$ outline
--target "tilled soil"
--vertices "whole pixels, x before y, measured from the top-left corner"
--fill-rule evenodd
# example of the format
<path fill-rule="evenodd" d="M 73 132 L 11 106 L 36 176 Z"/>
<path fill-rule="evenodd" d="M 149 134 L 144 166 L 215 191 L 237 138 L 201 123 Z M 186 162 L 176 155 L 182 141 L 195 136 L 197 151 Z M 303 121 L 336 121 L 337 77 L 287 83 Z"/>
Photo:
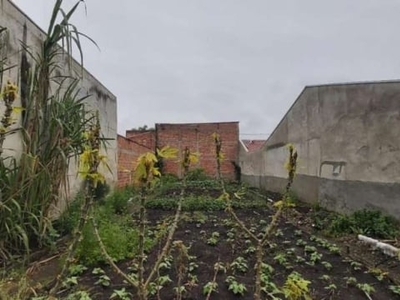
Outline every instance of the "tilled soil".
<path fill-rule="evenodd" d="M 185 213 L 173 240 L 182 242 L 188 248 L 188 254 L 191 258 L 182 258 L 182 264 L 178 264 L 179 254 L 175 247 L 171 252 L 173 260 L 169 269 L 160 270 L 160 276 L 168 275 L 172 282 L 164 286 L 159 292 L 159 299 L 177 299 L 176 292 L 176 286 L 184 286 L 185 290 L 182 294 L 182 299 L 205 299 L 203 292 L 204 285 L 212 280 L 214 273 L 214 264 L 219 262 L 226 267 L 226 273 L 220 272 L 216 279 L 218 286 L 217 292 L 213 293 L 210 299 L 253 299 L 255 273 L 254 268 L 256 259 L 251 247 L 255 246 L 239 227 L 234 226 L 226 212 Z M 389 286 L 393 284 L 387 277 L 379 273 L 371 274 L 365 265 L 361 264 L 351 256 L 333 251 L 332 244 L 319 239 L 282 217 L 278 225 L 278 231 L 271 239 L 265 249 L 264 263 L 269 264 L 274 270 L 270 277 L 277 287 L 282 287 L 288 275 L 295 271 L 299 273 L 305 279 L 310 281 L 309 288 L 311 298 L 316 300 L 329 299 L 368 299 L 361 287 L 374 288 L 371 298 L 380 300 L 400 298 L 390 291 Z M 131 299 L 137 299 L 135 291 L 107 266 L 102 266 L 106 273 L 111 279 L 111 285 L 107 287 L 102 287 L 94 283 L 99 279 L 91 273 L 91 268 L 79 277 L 79 287 L 89 291 L 93 299 L 109 299 L 114 290 L 124 288 L 132 294 Z M 270 222 L 270 214 L 267 210 L 263 211 L 255 210 L 238 210 L 237 215 L 257 234 Z M 238 283 L 242 284 L 246 287 L 246 291 L 241 297 L 228 290 L 228 285 L 225 281 L 228 276 L 234 276 Z M 174 213 L 157 210 L 148 210 L 148 218 L 151 226 L 169 216 Z M 247 268 L 245 272 L 236 271 L 229 265 L 239 257 L 244 258 Z M 146 266 L 147 272 L 154 263 L 160 247 L 156 247 L 148 255 Z M 354 245 L 357 249 L 358 255 L 362 257 L 362 250 L 367 256 L 371 255 L 369 249 L 358 245 Z M 121 269 L 127 272 L 131 262 L 127 261 L 118 263 Z M 219 236 L 215 245 L 210 245 L 208 241 L 217 231 Z M 390 271 L 399 274 L 400 270 L 398 264 Z M 188 271 L 190 261 L 194 270 Z M 281 293 L 277 299 L 286 299 Z M 179 273 L 179 267 L 183 267 L 183 271 Z M 157 299 L 156 295 L 151 299 Z"/>

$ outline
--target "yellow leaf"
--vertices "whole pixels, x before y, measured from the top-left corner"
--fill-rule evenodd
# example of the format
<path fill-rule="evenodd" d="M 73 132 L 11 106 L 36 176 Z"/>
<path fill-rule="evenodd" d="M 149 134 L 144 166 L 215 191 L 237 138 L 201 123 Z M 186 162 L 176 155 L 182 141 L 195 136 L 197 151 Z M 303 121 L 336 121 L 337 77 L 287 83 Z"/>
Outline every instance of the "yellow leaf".
<path fill-rule="evenodd" d="M 152 170 L 153 176 L 160 176 L 161 174 L 159 170 L 157 169 L 159 168 L 153 168 Z"/>
<path fill-rule="evenodd" d="M 189 158 L 190 164 L 194 164 L 198 163 L 199 159 L 199 154 L 197 153 L 192 153 L 194 154 L 190 154 Z"/>
<path fill-rule="evenodd" d="M 166 146 L 161 149 L 157 149 L 157 155 L 160 157 L 168 159 L 171 159 L 176 157 L 178 150 L 169 146 Z"/>
<path fill-rule="evenodd" d="M 220 137 L 218 133 L 214 132 L 212 135 L 213 139 L 215 140 L 219 140 Z"/>
<path fill-rule="evenodd" d="M 150 152 L 146 152 L 148 153 L 145 153 L 142 159 L 144 159 L 144 160 L 146 164 L 150 164 L 154 162 L 157 162 L 157 158 L 154 153 Z"/>
<path fill-rule="evenodd" d="M 229 193 L 226 192 L 222 194 L 218 197 L 217 201 L 218 200 L 224 200 L 226 201 L 230 199 L 230 197 Z"/>
<path fill-rule="evenodd" d="M 12 109 L 13 112 L 16 113 L 20 113 L 26 109 L 22 107 L 20 107 L 14 106 Z"/>
<path fill-rule="evenodd" d="M 147 177 L 147 174 L 145 165 L 141 163 L 139 163 L 136 167 L 134 173 L 136 179 L 142 179 Z"/>

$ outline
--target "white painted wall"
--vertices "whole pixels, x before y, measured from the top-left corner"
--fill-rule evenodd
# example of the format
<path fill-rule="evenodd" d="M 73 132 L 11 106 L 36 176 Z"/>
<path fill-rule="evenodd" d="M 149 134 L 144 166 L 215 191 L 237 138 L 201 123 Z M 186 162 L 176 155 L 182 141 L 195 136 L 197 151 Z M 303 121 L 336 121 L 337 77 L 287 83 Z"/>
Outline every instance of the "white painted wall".
<path fill-rule="evenodd" d="M 112 171 L 112 173 L 102 169 L 108 183 L 113 187 L 117 181 L 117 99 L 111 92 L 86 70 L 83 71 L 80 87 L 82 96 L 91 95 L 86 101 L 87 105 L 93 112 L 99 109 L 102 132 L 104 137 L 114 139 L 108 142 L 107 153 L 109 166 Z M 5 73 L 4 80 L 11 79 L 14 83 L 18 78 L 18 74 L 21 63 L 21 43 L 24 39 L 24 26 L 26 26 L 26 43 L 33 52 L 40 50 L 41 44 L 45 33 L 9 0 L 2 0 L 3 4 L 0 3 L 0 25 L 7 28 L 9 33 L 8 44 L 6 53 L 0 53 L 0 55 L 6 55 L 8 61 L 8 65 L 14 65 L 15 67 Z M 6 149 L 4 155 L 19 155 L 21 150 L 21 139 L 17 133 L 8 137 L 4 145 Z M 76 165 L 72 163 L 70 167 L 69 177 L 71 195 L 79 189 L 81 180 L 77 176 L 77 172 Z M 75 61 L 73 61 L 73 69 L 80 71 L 80 65 Z M 4 107 L 0 102 L 0 113 L 4 112 Z M 65 64 L 65 70 L 68 71 L 67 65 L 65 56 L 63 64 Z M 14 127 L 19 127 L 19 119 L 17 123 Z M 18 102 L 14 105 L 21 105 Z M 30 64 L 34 63 L 31 59 Z"/>

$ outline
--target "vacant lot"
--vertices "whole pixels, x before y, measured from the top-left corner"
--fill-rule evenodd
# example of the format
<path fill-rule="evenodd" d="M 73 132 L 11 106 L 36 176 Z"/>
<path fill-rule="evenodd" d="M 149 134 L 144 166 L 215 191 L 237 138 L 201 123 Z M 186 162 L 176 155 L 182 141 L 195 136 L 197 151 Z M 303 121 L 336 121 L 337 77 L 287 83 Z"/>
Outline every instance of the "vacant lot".
<path fill-rule="evenodd" d="M 357 242 L 354 234 L 343 235 L 339 238 L 327 237 L 325 227 L 338 217 L 325 211 L 312 209 L 298 202 L 295 207 L 285 213 L 265 249 L 262 282 L 265 299 L 287 299 L 284 293 L 290 291 L 293 281 L 305 285 L 311 299 L 399 299 L 400 290 L 395 282 L 400 270 L 397 261 L 365 247 Z M 207 291 L 212 288 L 211 299 L 253 299 L 255 279 L 255 244 L 224 210 L 225 202 L 216 199 L 220 193 L 217 183 L 212 181 L 192 181 L 189 186 L 171 251 L 162 264 L 152 286 L 150 299 L 205 299 Z M 70 270 L 70 275 L 58 297 L 68 299 L 137 299 L 135 290 L 97 256 L 101 255 L 95 242 L 89 242 L 91 237 L 88 230 L 79 252 L 79 259 Z M 180 188 L 180 182 L 169 182 L 158 186 L 147 201 L 147 237 L 146 241 L 147 257 L 145 267 L 147 275 L 150 271 L 165 240 L 165 233 L 173 218 Z M 261 233 L 269 223 L 274 210 L 270 201 L 279 199 L 279 195 L 269 194 L 237 185 L 228 185 L 231 191 L 242 190 L 241 199 L 234 202 L 237 215 L 255 235 Z M 117 224 L 123 220 L 125 228 L 137 228 L 138 206 L 134 193 L 125 190 L 99 203 L 96 217 L 107 224 Z M 136 279 L 137 259 L 134 251 L 122 252 L 127 243 L 135 249 L 137 243 L 133 240 L 138 236 L 127 232 L 128 242 L 116 231 L 107 232 L 111 227 L 107 225 L 103 229 L 103 237 L 110 253 L 116 258 L 119 267 Z M 44 287 L 59 271 L 63 255 L 60 245 L 57 252 L 40 257 L 30 270 L 31 285 L 37 287 L 39 281 Z M 62 229 L 71 219 L 59 225 Z M 219 272 L 214 270 L 217 263 Z M 109 223 L 105 218 L 111 218 Z"/>

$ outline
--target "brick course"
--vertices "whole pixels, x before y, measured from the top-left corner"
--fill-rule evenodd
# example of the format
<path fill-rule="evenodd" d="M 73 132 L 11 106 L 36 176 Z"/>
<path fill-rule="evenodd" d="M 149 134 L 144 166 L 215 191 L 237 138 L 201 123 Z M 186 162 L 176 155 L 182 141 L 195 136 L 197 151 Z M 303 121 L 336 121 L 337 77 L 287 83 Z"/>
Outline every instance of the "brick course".
<path fill-rule="evenodd" d="M 222 162 L 221 171 L 224 177 L 230 179 L 235 179 L 235 168 L 233 162 L 237 162 L 239 145 L 239 122 L 225 122 L 221 123 L 204 123 L 182 124 L 156 124 L 157 147 L 160 148 L 167 145 L 179 149 L 178 159 L 182 159 L 182 151 L 187 147 L 193 152 L 199 153 L 199 162 L 191 168 L 203 168 L 207 174 L 212 177 L 216 177 L 216 171 L 215 148 L 214 141 L 211 135 L 215 132 L 219 133 L 222 141 L 222 151 L 225 155 L 224 161 Z M 177 160 L 166 160 L 163 167 L 163 171 L 181 176 L 181 169 Z"/>
<path fill-rule="evenodd" d="M 150 149 L 155 149 L 155 131 L 154 129 L 151 129 L 147 130 L 127 130 L 126 133 L 126 138 L 127 138 L 136 142 Z"/>
<path fill-rule="evenodd" d="M 122 187 L 131 184 L 131 173 L 135 166 L 138 157 L 142 154 L 148 152 L 153 152 L 154 150 L 140 144 L 130 139 L 124 137 L 119 134 L 117 138 L 118 146 L 118 182 L 117 186 Z"/>
<path fill-rule="evenodd" d="M 199 162 L 191 168 L 201 168 L 205 170 L 206 174 L 212 177 L 216 177 L 216 170 L 215 147 L 212 135 L 215 131 L 220 135 L 222 142 L 222 151 L 225 156 L 221 166 L 221 172 L 225 179 L 236 179 L 236 175 L 234 163 L 238 163 L 239 147 L 239 122 L 221 122 L 219 123 L 200 123 L 178 124 L 155 124 L 155 130 L 140 131 L 134 130 L 125 131 L 128 137 L 118 136 L 119 169 L 118 174 L 118 186 L 121 187 L 130 183 L 130 174 L 122 171 L 126 169 L 132 170 L 137 159 L 142 154 L 149 151 L 155 152 L 156 147 L 161 148 L 165 146 L 169 146 L 178 149 L 178 155 L 177 159 L 167 160 L 163 161 L 163 172 L 181 176 L 181 170 L 179 161 L 182 157 L 183 150 L 187 147 L 192 151 L 199 154 Z"/>

